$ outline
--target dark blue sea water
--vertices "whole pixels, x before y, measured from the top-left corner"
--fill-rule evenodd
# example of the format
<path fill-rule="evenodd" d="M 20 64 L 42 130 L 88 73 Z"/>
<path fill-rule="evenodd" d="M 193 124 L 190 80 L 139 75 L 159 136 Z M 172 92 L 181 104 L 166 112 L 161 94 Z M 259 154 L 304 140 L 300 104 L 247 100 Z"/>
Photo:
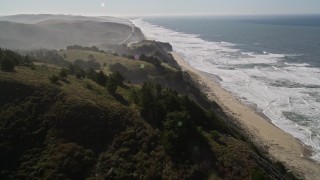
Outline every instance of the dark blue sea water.
<path fill-rule="evenodd" d="M 184 32 L 194 34 L 199 34 L 202 39 L 210 41 L 223 42 L 227 42 L 235 44 L 241 50 L 250 52 L 263 53 L 263 51 L 267 51 L 271 53 L 294 54 L 301 54 L 302 56 L 295 58 L 289 58 L 288 61 L 293 62 L 303 62 L 320 67 L 320 15 L 314 15 L 312 16 L 258 16 L 252 17 L 248 16 L 236 17 L 182 17 L 160 18 L 146 18 L 145 20 L 151 23 L 181 32 Z"/>
<path fill-rule="evenodd" d="M 219 77 L 212 80 L 218 80 L 222 87 L 236 95 L 242 102 L 253 106 L 266 115 L 276 125 L 300 140 L 307 145 L 312 147 L 314 153 L 312 158 L 320 162 L 320 15 L 304 16 L 262 16 L 196 17 L 159 17 L 132 19 L 133 23 L 140 28 L 147 38 L 171 43 L 175 51 L 185 58 L 189 64 L 202 71 L 212 74 L 212 77 Z"/>

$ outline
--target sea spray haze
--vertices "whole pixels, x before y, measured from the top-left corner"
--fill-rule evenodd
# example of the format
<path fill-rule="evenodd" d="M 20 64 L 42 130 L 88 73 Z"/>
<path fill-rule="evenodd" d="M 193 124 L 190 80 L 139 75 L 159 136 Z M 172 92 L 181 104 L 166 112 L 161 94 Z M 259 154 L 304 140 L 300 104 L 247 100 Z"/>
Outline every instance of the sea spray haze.
<path fill-rule="evenodd" d="M 247 16 L 243 17 L 177 17 L 132 19 L 133 23 L 142 29 L 147 38 L 169 42 L 173 45 L 175 51 L 183 56 L 191 65 L 200 70 L 212 74 L 212 78 L 219 81 L 222 86 L 237 96 L 241 101 L 254 107 L 269 117 L 272 123 L 299 139 L 305 144 L 311 147 L 314 152 L 312 158 L 320 163 L 320 16 L 258 16 L 252 17 Z"/>

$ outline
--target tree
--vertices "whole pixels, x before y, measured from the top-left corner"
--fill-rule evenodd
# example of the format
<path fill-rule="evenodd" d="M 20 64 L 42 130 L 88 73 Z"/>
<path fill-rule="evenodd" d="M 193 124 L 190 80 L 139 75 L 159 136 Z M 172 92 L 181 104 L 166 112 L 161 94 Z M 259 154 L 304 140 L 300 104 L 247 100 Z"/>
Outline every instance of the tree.
<path fill-rule="evenodd" d="M 122 75 L 122 74 L 117 71 L 116 72 L 111 74 L 111 78 L 114 78 L 116 82 L 116 84 L 120 86 L 121 85 L 122 85 L 125 79 Z"/>
<path fill-rule="evenodd" d="M 97 83 L 102 86 L 106 86 L 106 85 L 108 78 L 104 73 L 103 71 L 100 71 L 97 76 Z"/>
<path fill-rule="evenodd" d="M 67 79 L 68 74 L 68 70 L 64 68 L 62 68 L 59 74 L 59 76 L 62 81 L 66 81 Z"/>
<path fill-rule="evenodd" d="M 123 76 L 118 72 L 114 72 L 116 73 L 112 73 L 109 77 L 107 85 L 107 90 L 112 94 L 116 93 L 117 87 L 118 86 L 119 86 L 123 85 L 123 81 L 125 80 Z"/>
<path fill-rule="evenodd" d="M 86 73 L 87 78 L 92 80 L 95 81 L 97 80 L 97 73 L 93 70 L 95 69 L 91 69 L 91 68 L 87 70 Z"/>
<path fill-rule="evenodd" d="M 164 123 L 164 131 L 163 138 L 164 146 L 167 152 L 171 155 L 177 156 L 186 151 L 187 142 L 186 141 L 191 132 L 192 135 L 192 133 L 190 123 L 191 119 L 189 113 L 185 111 L 178 111 L 174 112 L 168 113 L 166 119 Z"/>
<path fill-rule="evenodd" d="M 91 49 L 92 51 L 99 52 L 99 50 L 96 46 L 92 46 Z"/>
<path fill-rule="evenodd" d="M 139 96 L 140 100 L 139 101 L 140 113 L 149 123 L 158 127 L 157 118 L 154 118 L 154 115 L 153 110 L 155 109 L 154 106 L 156 99 L 154 96 L 153 89 L 154 91 L 154 85 L 153 83 L 145 82 L 142 87 L 141 87 Z"/>
<path fill-rule="evenodd" d="M 29 67 L 34 70 L 35 69 L 35 65 L 33 63 L 29 55 L 28 55 L 26 56 L 25 56 L 23 60 L 23 64 L 24 66 Z"/>
<path fill-rule="evenodd" d="M 1 69 L 4 71 L 13 71 L 15 67 L 14 62 L 13 62 L 10 60 L 6 58 L 2 60 L 1 63 Z"/>
<path fill-rule="evenodd" d="M 138 104 L 140 100 L 139 97 L 139 91 L 137 91 L 132 87 L 130 90 L 129 97 L 131 102 L 135 104 Z"/>
<path fill-rule="evenodd" d="M 107 89 L 109 93 L 114 94 L 116 93 L 117 87 L 117 83 L 115 79 L 114 78 L 110 78 L 108 81 L 107 85 Z"/>
<path fill-rule="evenodd" d="M 142 61 L 146 61 L 148 57 L 144 54 L 141 54 L 140 57 L 141 62 Z"/>
<path fill-rule="evenodd" d="M 128 71 L 128 69 L 126 68 L 127 67 L 119 63 L 115 63 L 115 64 L 110 65 L 110 67 L 109 67 L 112 72 L 118 72 L 116 71 L 123 73 L 129 72 Z"/>
<path fill-rule="evenodd" d="M 86 73 L 83 69 L 79 69 L 76 73 L 76 77 L 79 79 L 81 79 L 86 77 Z"/>
<path fill-rule="evenodd" d="M 161 62 L 158 58 L 151 56 L 149 57 L 144 54 L 141 54 L 140 59 L 142 61 L 143 61 L 153 64 L 156 68 L 160 69 L 158 68 L 162 68 Z"/>
<path fill-rule="evenodd" d="M 30 57 L 28 55 L 24 57 L 24 65 L 28 67 L 31 67 L 33 64 L 31 61 Z"/>
<path fill-rule="evenodd" d="M 76 65 L 72 64 L 71 63 L 68 67 L 68 74 L 73 75 L 74 75 L 79 79 L 81 79 L 86 77 L 86 73 L 83 69 Z"/>

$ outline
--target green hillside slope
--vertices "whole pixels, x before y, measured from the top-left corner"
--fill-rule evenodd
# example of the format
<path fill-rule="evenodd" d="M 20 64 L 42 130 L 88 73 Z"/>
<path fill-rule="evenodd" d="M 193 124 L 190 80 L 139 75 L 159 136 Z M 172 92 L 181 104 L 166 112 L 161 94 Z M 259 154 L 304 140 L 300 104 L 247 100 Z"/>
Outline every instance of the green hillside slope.
<path fill-rule="evenodd" d="M 46 63 L 36 63 L 32 66 L 21 63 L 15 63 L 15 68 L 11 71 L 0 70 L 0 179 L 178 179 L 294 179 L 293 175 L 287 172 L 281 163 L 274 163 L 261 152 L 236 129 L 217 116 L 216 112 L 205 109 L 193 101 L 189 97 L 174 90 L 151 82 L 139 83 L 130 83 L 122 79 L 120 74 L 109 71 L 108 67 L 114 62 L 124 62 L 128 69 L 141 68 L 135 63 L 143 63 L 136 61 L 128 62 L 128 59 L 109 55 L 97 54 L 90 52 L 98 63 L 102 63 L 102 69 L 105 73 L 81 69 L 76 69 L 72 66 L 53 65 Z M 71 60 L 87 56 L 89 51 L 64 51 L 58 53 L 66 54 L 66 59 Z M 160 74 L 152 64 L 146 64 L 149 73 Z M 14 55 L 0 52 L 0 63 Z M 17 55 L 19 60 L 27 58 Z M 77 72 L 85 72 L 80 77 Z M 53 81 L 53 75 L 59 79 Z"/>

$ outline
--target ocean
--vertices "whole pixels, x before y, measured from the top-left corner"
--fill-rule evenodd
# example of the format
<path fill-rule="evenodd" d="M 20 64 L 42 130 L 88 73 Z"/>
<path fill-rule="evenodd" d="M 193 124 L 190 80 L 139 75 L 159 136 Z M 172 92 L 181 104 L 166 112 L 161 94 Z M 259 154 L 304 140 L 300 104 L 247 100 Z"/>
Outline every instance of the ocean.
<path fill-rule="evenodd" d="M 173 17 L 149 17 L 132 19 L 133 23 L 140 28 L 148 39 L 171 43 L 175 51 L 179 54 L 192 66 L 199 70 L 212 74 L 212 78 L 220 83 L 222 87 L 234 94 L 242 102 L 251 106 L 268 117 L 274 125 L 291 134 L 313 150 L 312 158 L 320 163 L 320 15 L 306 15 L 304 16 L 231 16 L 225 17 L 221 16 Z"/>

